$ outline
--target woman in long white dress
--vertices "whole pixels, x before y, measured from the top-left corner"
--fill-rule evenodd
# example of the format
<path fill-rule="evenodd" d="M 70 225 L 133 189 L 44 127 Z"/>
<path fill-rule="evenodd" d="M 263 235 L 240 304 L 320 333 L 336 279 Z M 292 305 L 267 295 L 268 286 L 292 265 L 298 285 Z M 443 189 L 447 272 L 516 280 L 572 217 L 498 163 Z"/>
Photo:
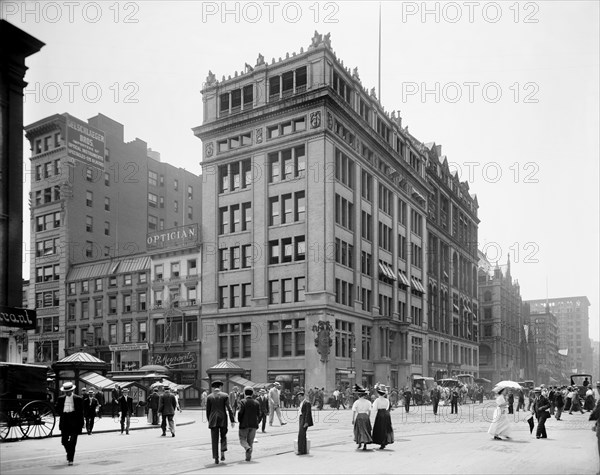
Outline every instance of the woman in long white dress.
<path fill-rule="evenodd" d="M 494 439 L 501 440 L 501 435 L 508 439 L 510 435 L 511 430 L 507 415 L 507 409 L 508 403 L 503 395 L 505 388 L 497 390 L 498 395 L 495 401 L 497 406 L 493 415 L 493 420 L 488 430 L 489 434 L 494 436 Z"/>

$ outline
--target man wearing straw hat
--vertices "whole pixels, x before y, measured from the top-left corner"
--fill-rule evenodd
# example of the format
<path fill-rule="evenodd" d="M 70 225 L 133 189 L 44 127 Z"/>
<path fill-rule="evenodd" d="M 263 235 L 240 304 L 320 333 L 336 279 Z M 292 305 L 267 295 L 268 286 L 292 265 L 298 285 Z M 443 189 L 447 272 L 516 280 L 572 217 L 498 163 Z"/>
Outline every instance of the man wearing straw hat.
<path fill-rule="evenodd" d="M 78 435 L 82 432 L 84 424 L 83 399 L 79 396 L 74 394 L 75 385 L 71 382 L 65 382 L 60 389 L 64 394 L 58 398 L 56 408 L 60 417 L 59 428 L 61 432 L 61 443 L 65 448 L 68 465 L 73 465 L 74 458 Z"/>

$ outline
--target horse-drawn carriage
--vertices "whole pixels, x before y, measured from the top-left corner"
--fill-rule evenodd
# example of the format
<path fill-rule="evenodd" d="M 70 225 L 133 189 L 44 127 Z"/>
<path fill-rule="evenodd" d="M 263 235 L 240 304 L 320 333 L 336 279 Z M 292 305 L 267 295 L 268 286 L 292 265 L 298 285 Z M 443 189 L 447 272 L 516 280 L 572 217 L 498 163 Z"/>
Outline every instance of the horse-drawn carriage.
<path fill-rule="evenodd" d="M 47 401 L 47 368 L 42 366 L 12 363 L 0 363 L 0 440 L 27 438 L 42 438 L 51 436 L 56 422 L 55 410 L 52 404 Z"/>

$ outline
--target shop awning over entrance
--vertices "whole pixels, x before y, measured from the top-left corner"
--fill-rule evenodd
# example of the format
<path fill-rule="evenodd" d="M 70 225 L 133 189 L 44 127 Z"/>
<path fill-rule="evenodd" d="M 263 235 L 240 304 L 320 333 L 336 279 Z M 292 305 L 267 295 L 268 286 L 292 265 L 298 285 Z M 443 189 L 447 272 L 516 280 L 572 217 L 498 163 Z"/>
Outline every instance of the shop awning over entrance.
<path fill-rule="evenodd" d="M 230 377 L 230 381 L 242 387 L 242 389 L 247 386 L 258 389 L 263 388 L 265 388 L 269 385 L 262 383 L 255 383 L 240 376 L 236 375 Z"/>
<path fill-rule="evenodd" d="M 86 372 L 81 374 L 80 375 L 80 380 L 86 383 L 86 384 L 103 390 L 110 389 L 112 390 L 117 383 L 122 389 L 123 388 L 130 386 L 135 382 L 129 382 L 121 381 L 115 382 L 97 373 L 93 372 Z"/>

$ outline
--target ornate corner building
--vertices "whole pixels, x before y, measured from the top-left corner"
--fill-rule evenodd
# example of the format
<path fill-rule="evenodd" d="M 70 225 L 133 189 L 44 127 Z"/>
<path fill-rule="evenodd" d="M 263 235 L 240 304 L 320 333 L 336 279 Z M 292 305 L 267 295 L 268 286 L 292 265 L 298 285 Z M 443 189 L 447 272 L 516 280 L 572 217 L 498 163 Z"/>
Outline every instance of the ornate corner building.
<path fill-rule="evenodd" d="M 407 132 L 399 115 L 386 113 L 375 93 L 363 87 L 357 70 L 348 70 L 332 49 L 330 39 L 316 32 L 308 49 L 268 62 L 259 54 L 255 65 L 220 81 L 210 71 L 203 88 L 203 123 L 193 131 L 203 144 L 203 193 L 202 197 L 203 283 L 201 315 L 203 371 L 227 359 L 246 369 L 246 378 L 258 381 L 281 381 L 289 388 L 295 386 L 331 388 L 356 382 L 371 385 L 378 381 L 394 387 L 408 386 L 412 374 L 433 375 L 439 370 L 478 374 L 476 274 L 477 202 L 439 160 L 440 148 L 425 145 Z"/>

